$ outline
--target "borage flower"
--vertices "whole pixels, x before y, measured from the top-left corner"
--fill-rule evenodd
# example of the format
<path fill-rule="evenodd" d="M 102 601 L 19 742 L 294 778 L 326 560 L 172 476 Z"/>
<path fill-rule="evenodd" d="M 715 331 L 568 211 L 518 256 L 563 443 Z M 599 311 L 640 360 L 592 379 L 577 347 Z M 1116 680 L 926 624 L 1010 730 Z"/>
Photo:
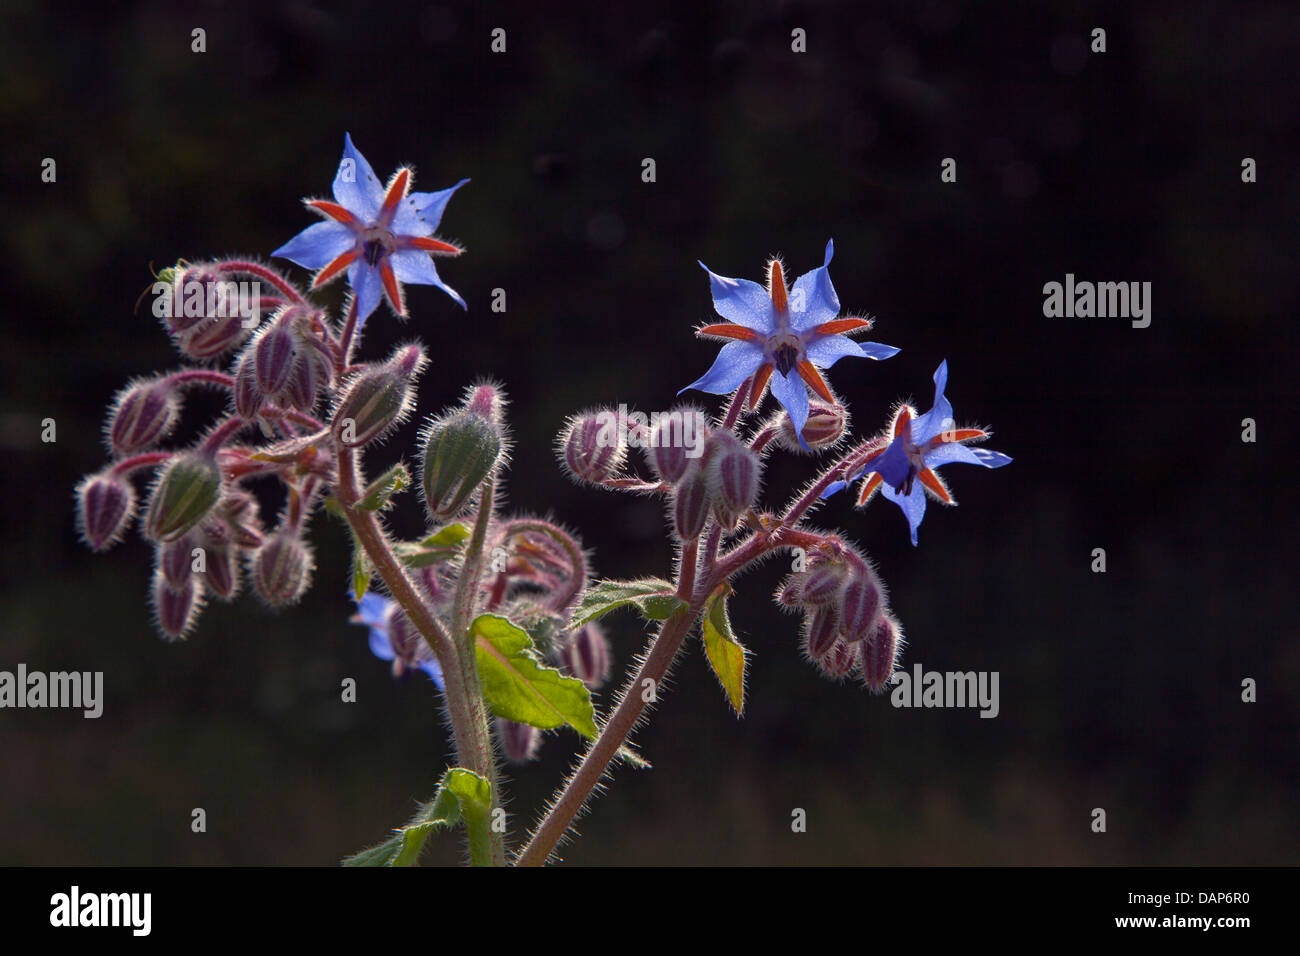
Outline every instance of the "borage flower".
<path fill-rule="evenodd" d="M 369 627 L 369 646 L 372 653 L 381 660 L 392 662 L 394 676 L 401 676 L 407 669 L 416 668 L 425 672 L 440 690 L 445 690 L 443 674 L 439 663 L 414 627 L 395 601 L 372 592 L 365 595 L 357 602 L 358 612 L 351 621 Z"/>
<path fill-rule="evenodd" d="M 312 288 L 323 286 L 345 270 L 358 305 L 358 331 L 384 296 L 398 317 L 407 315 L 401 282 L 438 286 L 465 309 L 463 298 L 440 279 L 431 255 L 457 256 L 464 250 L 453 244 L 432 238 L 449 199 L 468 179 L 440 192 L 408 193 L 412 175 L 410 167 L 401 167 L 383 188 L 369 164 L 345 133 L 345 150 L 332 187 L 335 201 L 304 199 L 304 204 L 328 220 L 308 227 L 272 254 L 317 271 Z"/>
<path fill-rule="evenodd" d="M 709 372 L 682 391 L 692 388 L 715 394 L 727 394 L 749 381 L 748 403 L 751 408 L 757 407 L 770 381 L 773 394 L 789 414 L 801 444 L 805 445 L 802 432 L 809 413 L 808 387 L 833 405 L 838 404 L 820 372 L 845 356 L 885 359 L 897 354 L 900 349 L 872 342 L 858 343 L 847 336 L 872 326 L 871 318 L 838 318 L 840 303 L 827 270 L 833 255 L 833 242 L 827 242 L 823 266 L 799 277 L 788 294 L 782 264 L 775 258 L 768 265 L 768 289 L 751 281 L 717 276 L 700 263 L 710 277 L 715 311 L 729 322 L 702 326 L 696 333 L 701 336 L 733 340 L 724 345 Z"/>
<path fill-rule="evenodd" d="M 858 506 L 866 505 L 877 490 L 900 506 L 909 523 L 912 545 L 917 545 L 917 531 L 926 511 L 926 491 L 945 504 L 955 506 L 956 501 L 935 470 L 943 464 L 968 463 L 990 468 L 1002 467 L 1014 460 L 1001 452 L 967 447 L 966 443 L 986 439 L 990 432 L 979 428 L 955 428 L 952 407 L 944 395 L 947 379 L 946 359 L 934 373 L 935 397 L 931 411 L 918 417 L 915 410 L 905 404 L 898 410 L 892 428 L 893 439 L 887 447 L 868 458 L 864 469 L 847 481 L 838 481 L 829 486 L 821 497 L 828 497 L 860 478 L 865 478 L 858 499 Z"/>

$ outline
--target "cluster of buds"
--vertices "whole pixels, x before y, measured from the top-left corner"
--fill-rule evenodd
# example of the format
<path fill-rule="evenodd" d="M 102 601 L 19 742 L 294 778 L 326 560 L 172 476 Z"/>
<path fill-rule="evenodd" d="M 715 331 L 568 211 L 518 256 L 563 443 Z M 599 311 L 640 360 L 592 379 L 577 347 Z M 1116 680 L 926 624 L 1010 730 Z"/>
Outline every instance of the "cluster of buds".
<path fill-rule="evenodd" d="M 324 390 L 333 384 L 333 358 L 318 331 L 321 322 L 320 313 L 304 305 L 289 304 L 277 311 L 242 351 L 235 364 L 233 397 L 236 413 L 244 419 L 254 420 L 265 405 L 272 404 L 311 412 Z"/>
<path fill-rule="evenodd" d="M 802 650 L 827 678 L 840 679 L 856 673 L 873 692 L 881 692 L 890 681 L 902 642 L 901 630 L 895 618 L 889 613 L 885 588 L 871 564 L 852 548 L 833 536 L 807 555 L 804 568 L 790 575 L 780 586 L 775 597 L 780 606 L 803 613 Z"/>
<path fill-rule="evenodd" d="M 180 353 L 190 359 L 202 361 L 220 358 L 241 346 L 260 322 L 261 311 L 281 300 L 274 297 L 263 297 L 260 283 L 256 281 L 237 282 L 222 263 L 180 264 L 160 272 L 155 286 L 154 312 L 160 319 Z"/>

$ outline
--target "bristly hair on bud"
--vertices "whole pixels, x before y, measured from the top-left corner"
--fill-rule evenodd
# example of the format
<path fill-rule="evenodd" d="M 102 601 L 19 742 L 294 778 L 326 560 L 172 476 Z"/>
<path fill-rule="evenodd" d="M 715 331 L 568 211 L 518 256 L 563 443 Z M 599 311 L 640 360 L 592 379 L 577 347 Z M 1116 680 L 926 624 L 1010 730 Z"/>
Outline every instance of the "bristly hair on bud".
<path fill-rule="evenodd" d="M 880 619 L 872 636 L 860 644 L 861 664 L 864 683 L 873 693 L 881 693 L 888 687 L 905 642 L 900 624 L 891 614 L 885 613 Z"/>
<path fill-rule="evenodd" d="M 538 729 L 530 725 L 508 720 L 504 718 L 497 718 L 495 724 L 498 739 L 503 753 L 510 762 L 518 764 L 535 760 L 541 740 L 541 734 Z"/>
<path fill-rule="evenodd" d="M 758 454 L 738 440 L 731 432 L 720 430 L 711 434 L 709 439 L 710 449 L 702 472 L 706 478 L 714 515 L 725 531 L 734 530 L 740 518 L 753 507 L 758 498 L 763 464 Z"/>
<path fill-rule="evenodd" d="M 480 488 L 509 457 L 509 440 L 503 414 L 505 399 L 499 387 L 492 383 L 486 382 L 469 387 L 463 406 L 428 421 L 421 437 L 422 459 L 422 486 L 427 511 L 434 523 L 443 523 L 460 514 L 471 506 Z"/>
<path fill-rule="evenodd" d="M 169 584 L 161 568 L 155 571 L 152 583 L 151 596 L 156 623 L 164 639 L 174 641 L 183 639 L 195 624 L 203 603 L 203 585 L 191 575 L 183 581 L 178 588 Z"/>
<path fill-rule="evenodd" d="M 617 413 L 607 408 L 592 408 L 571 416 L 557 438 L 557 456 L 566 473 L 578 483 L 599 484 L 608 478 L 616 476 L 626 461 L 626 446 L 620 433 Z"/>
<path fill-rule="evenodd" d="M 134 517 L 137 502 L 135 492 L 128 478 L 108 469 L 100 473 L 84 477 L 76 488 L 77 516 L 77 529 L 84 542 L 94 551 L 105 551 L 121 540 Z"/>
<path fill-rule="evenodd" d="M 177 455 L 164 467 L 151 494 L 144 529 L 147 537 L 157 542 L 170 542 L 182 536 L 211 513 L 221 496 L 223 481 L 215 453 L 201 447 Z"/>
<path fill-rule="evenodd" d="M 690 466 L 700 459 L 711 430 L 705 412 L 693 405 L 679 405 L 670 410 L 666 416 L 660 416 L 650 430 L 648 446 L 643 449 L 646 460 L 653 472 L 666 484 L 675 485 L 684 477 Z"/>
<path fill-rule="evenodd" d="M 386 437 L 408 417 L 413 406 L 414 382 L 426 364 L 423 348 L 418 343 L 397 347 L 386 363 L 366 368 L 355 374 L 343 388 L 331 422 L 331 430 L 334 440 L 343 447 L 358 448 Z"/>
<path fill-rule="evenodd" d="M 110 451 L 114 456 L 125 457 L 154 447 L 171 433 L 179 417 L 180 409 L 179 389 L 162 376 L 134 380 L 118 393 L 114 400 L 113 407 L 106 423 L 105 434 Z"/>
<path fill-rule="evenodd" d="M 294 531 L 280 529 L 267 536 L 260 547 L 251 554 L 250 575 L 255 591 L 271 607 L 283 607 L 297 603 L 309 587 L 314 566 L 313 554 L 307 543 Z"/>
<path fill-rule="evenodd" d="M 841 443 L 849 430 L 849 412 L 843 404 L 831 404 L 819 399 L 811 399 L 807 420 L 801 432 L 807 447 L 801 445 L 795 433 L 793 423 L 788 413 L 783 409 L 771 417 L 763 427 L 774 429 L 774 443 L 784 450 L 796 454 L 816 454 L 832 448 Z"/>
<path fill-rule="evenodd" d="M 610 664 L 609 645 L 604 633 L 595 622 L 589 622 L 570 634 L 562 649 L 561 654 L 565 669 L 591 689 L 596 689 L 603 684 L 608 675 Z"/>

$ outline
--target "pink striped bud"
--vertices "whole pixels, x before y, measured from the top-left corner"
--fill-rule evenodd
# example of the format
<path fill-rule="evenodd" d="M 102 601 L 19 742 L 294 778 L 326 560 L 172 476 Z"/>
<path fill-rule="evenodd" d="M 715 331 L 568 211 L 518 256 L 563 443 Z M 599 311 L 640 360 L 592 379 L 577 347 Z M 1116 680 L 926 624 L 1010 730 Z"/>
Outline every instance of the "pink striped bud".
<path fill-rule="evenodd" d="M 646 457 L 653 471 L 666 483 L 675 484 L 682 479 L 692 462 L 699 457 L 710 431 L 703 413 L 692 407 L 673 409 L 668 415 L 660 417 L 651 433 L 650 447 L 646 451 Z"/>
<path fill-rule="evenodd" d="M 675 532 L 680 540 L 687 541 L 699 535 L 707 519 L 711 503 L 708 481 L 702 469 L 698 467 L 693 467 L 675 489 L 673 496 L 673 512 Z"/>
<path fill-rule="evenodd" d="M 594 483 L 599 483 L 612 475 L 624 464 L 625 448 L 620 436 L 616 413 L 603 409 L 598 412 L 585 413 L 571 418 L 561 438 L 560 458 L 567 471 L 578 480 Z"/>
<path fill-rule="evenodd" d="M 848 410 L 840 405 L 831 405 L 814 399 L 810 404 L 808 417 L 802 431 L 803 437 L 810 451 L 817 452 L 834 446 L 846 433 L 848 426 Z M 796 453 L 806 453 L 805 449 L 800 445 L 795 434 L 793 423 L 787 413 L 783 411 L 768 423 L 777 427 L 776 441 L 783 449 Z"/>
<path fill-rule="evenodd" d="M 789 576 L 777 594 L 777 602 L 790 607 L 804 607 L 825 605 L 836 601 L 850 574 L 850 569 L 846 563 L 838 561 L 828 561 Z"/>
<path fill-rule="evenodd" d="M 827 607 L 820 607 L 810 611 L 806 616 L 804 623 L 804 650 L 809 659 L 818 663 L 827 655 L 836 641 L 835 620 L 832 610 Z"/>
<path fill-rule="evenodd" d="M 86 478 L 77 487 L 77 527 L 85 541 L 93 551 L 105 551 L 119 540 L 129 525 L 135 509 L 136 497 L 129 480 L 109 470 Z"/>
<path fill-rule="evenodd" d="M 561 653 L 564 664 L 570 673 L 592 689 L 599 687 L 607 677 L 610 663 L 608 643 L 603 633 L 595 623 L 588 623 L 571 634 Z"/>
<path fill-rule="evenodd" d="M 878 622 L 870 639 L 860 643 L 863 680 L 867 687 L 874 693 L 880 693 L 889 686 L 897 662 L 897 658 L 904 642 L 901 627 L 893 615 L 883 614 Z"/>
<path fill-rule="evenodd" d="M 253 360 L 257 386 L 263 395 L 273 395 L 281 391 L 287 383 L 297 355 L 297 342 L 291 326 L 293 311 L 285 309 L 276 319 L 265 327 L 252 344 Z"/>
<path fill-rule="evenodd" d="M 864 563 L 861 568 L 855 570 L 845 585 L 837 605 L 839 632 L 848 643 L 856 643 L 870 637 L 874 631 L 884 608 L 883 590 L 874 571 Z"/>
<path fill-rule="evenodd" d="M 242 418 L 250 421 L 258 415 L 267 397 L 258 383 L 256 360 L 251 350 L 246 350 L 240 357 L 234 372 L 233 398 L 236 413 Z"/>
<path fill-rule="evenodd" d="M 724 529 L 735 529 L 738 519 L 752 508 L 758 496 L 761 467 L 759 456 L 750 448 L 742 444 L 730 432 L 718 431 L 710 437 L 711 452 L 705 469 L 712 501 L 713 512 Z"/>
<path fill-rule="evenodd" d="M 848 644 L 841 638 L 837 638 L 826 655 L 819 663 L 820 668 L 827 677 L 838 680 L 850 674 L 859 665 L 859 656 L 855 645 Z"/>
<path fill-rule="evenodd" d="M 164 378 L 135 382 L 119 394 L 109 420 L 108 434 L 112 452 L 118 456 L 127 456 L 153 447 L 170 433 L 178 418 L 180 405 L 177 389 L 167 383 Z"/>
<path fill-rule="evenodd" d="M 310 413 L 314 408 L 323 389 L 331 383 L 333 366 L 325 351 L 324 344 L 312 336 L 299 344 L 297 357 L 282 395 L 289 406 Z"/>
<path fill-rule="evenodd" d="M 221 601 L 229 601 L 236 597 L 242 584 L 238 558 L 238 550 L 229 543 L 210 541 L 205 544 L 205 565 L 202 577 L 206 585 L 206 590 Z"/>
<path fill-rule="evenodd" d="M 497 717 L 496 724 L 497 735 L 506 758 L 513 763 L 525 763 L 535 759 L 542 736 L 536 727 Z"/>
<path fill-rule="evenodd" d="M 157 626 L 165 638 L 171 640 L 181 640 L 195 623 L 201 606 L 202 588 L 191 575 L 178 587 L 173 587 L 167 581 L 160 568 L 154 575 L 152 594 Z"/>
<path fill-rule="evenodd" d="M 241 345 L 249 336 L 250 330 L 244 318 L 237 313 L 204 318 L 200 322 L 177 337 L 176 344 L 179 350 L 188 357 L 200 360 L 216 358 L 229 352 Z"/>
<path fill-rule="evenodd" d="M 155 550 L 157 567 L 167 584 L 174 589 L 181 589 L 192 575 L 193 557 L 193 549 L 199 546 L 200 533 L 195 530 L 173 541 L 158 545 Z"/>
<path fill-rule="evenodd" d="M 282 529 L 268 535 L 253 556 L 251 574 L 255 592 L 272 607 L 280 607 L 295 604 L 309 587 L 314 564 L 312 553 L 306 543 L 294 534 Z"/>

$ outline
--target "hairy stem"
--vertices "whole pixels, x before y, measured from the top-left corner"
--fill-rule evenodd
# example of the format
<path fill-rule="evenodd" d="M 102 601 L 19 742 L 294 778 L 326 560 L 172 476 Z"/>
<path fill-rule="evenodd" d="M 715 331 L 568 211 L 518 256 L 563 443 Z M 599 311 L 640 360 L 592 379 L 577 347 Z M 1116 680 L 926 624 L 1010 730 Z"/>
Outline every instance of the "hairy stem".
<path fill-rule="evenodd" d="M 705 594 L 695 587 L 698 538 L 683 542 L 676 595 L 689 603 L 665 622 L 651 644 L 648 654 L 634 677 L 627 685 L 615 710 L 540 824 L 515 860 L 516 866 L 540 866 L 545 864 L 607 770 L 610 763 L 651 704 L 657 700 L 657 691 L 697 617 Z"/>
<path fill-rule="evenodd" d="M 305 304 L 305 300 L 294 286 L 272 269 L 252 261 L 231 260 L 217 264 L 217 271 L 228 274 L 236 274 L 241 273 L 253 275 L 270 283 L 297 304 Z"/>

